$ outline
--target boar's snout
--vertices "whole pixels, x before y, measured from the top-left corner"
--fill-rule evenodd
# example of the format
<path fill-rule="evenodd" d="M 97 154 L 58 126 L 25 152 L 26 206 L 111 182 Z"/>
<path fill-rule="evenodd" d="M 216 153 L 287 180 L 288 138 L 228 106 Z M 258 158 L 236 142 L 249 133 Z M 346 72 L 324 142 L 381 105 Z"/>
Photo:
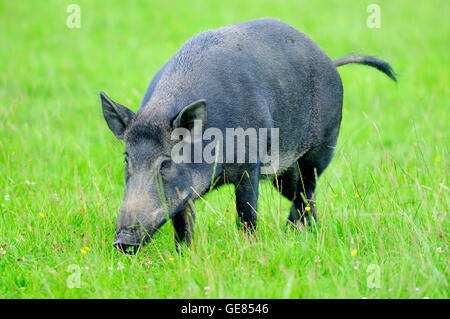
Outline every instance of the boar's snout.
<path fill-rule="evenodd" d="M 141 235 L 141 231 L 133 229 L 121 229 L 117 234 L 113 246 L 121 252 L 121 253 L 134 254 L 138 251 L 139 247 L 145 243 L 147 236 Z"/>

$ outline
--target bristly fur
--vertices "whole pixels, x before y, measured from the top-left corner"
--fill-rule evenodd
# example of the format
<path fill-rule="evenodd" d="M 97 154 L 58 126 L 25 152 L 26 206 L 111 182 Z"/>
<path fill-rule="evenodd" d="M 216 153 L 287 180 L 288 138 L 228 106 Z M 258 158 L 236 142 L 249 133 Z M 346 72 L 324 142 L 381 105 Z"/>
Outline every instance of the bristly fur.
<path fill-rule="evenodd" d="M 375 68 L 379 70 L 384 73 L 397 83 L 396 75 L 391 66 L 386 62 L 382 60 L 372 56 L 348 56 L 333 61 L 336 67 L 351 63 L 355 63 L 367 65 Z"/>

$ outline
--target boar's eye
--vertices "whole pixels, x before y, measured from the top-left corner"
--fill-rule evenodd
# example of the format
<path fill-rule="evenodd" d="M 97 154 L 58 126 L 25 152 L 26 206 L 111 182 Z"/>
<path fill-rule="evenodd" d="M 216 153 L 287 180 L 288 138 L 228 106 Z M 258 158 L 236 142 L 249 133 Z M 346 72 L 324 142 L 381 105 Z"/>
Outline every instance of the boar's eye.
<path fill-rule="evenodd" d="M 161 168 L 161 170 L 164 169 L 170 168 L 171 164 L 171 161 L 169 160 L 164 160 L 161 164 L 160 170 Z"/>
<path fill-rule="evenodd" d="M 128 153 L 125 152 L 124 155 L 125 155 L 124 160 L 125 163 L 128 164 Z"/>

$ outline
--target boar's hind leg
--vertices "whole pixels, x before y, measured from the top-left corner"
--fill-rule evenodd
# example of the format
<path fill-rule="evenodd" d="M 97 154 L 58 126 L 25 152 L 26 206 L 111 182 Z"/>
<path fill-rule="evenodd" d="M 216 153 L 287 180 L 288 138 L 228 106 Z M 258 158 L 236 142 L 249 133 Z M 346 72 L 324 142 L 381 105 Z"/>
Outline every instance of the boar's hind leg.
<path fill-rule="evenodd" d="M 326 168 L 331 160 L 333 153 L 333 148 L 328 146 L 322 146 L 309 151 L 303 156 L 289 169 L 279 178 L 280 190 L 284 196 L 293 202 L 288 219 L 289 222 L 301 228 L 306 224 L 317 220 L 315 204 L 315 194 L 316 180 Z"/>
<path fill-rule="evenodd" d="M 253 232 L 256 228 L 257 222 L 257 216 L 256 212 L 257 208 L 258 193 L 258 189 L 260 169 L 259 165 L 256 165 L 250 169 L 245 170 L 241 175 L 240 180 L 235 183 L 236 203 L 237 212 L 240 219 L 241 223 L 244 227 L 244 230 Z"/>
<path fill-rule="evenodd" d="M 177 250 L 179 249 L 181 244 L 184 242 L 188 245 L 190 244 L 192 239 L 195 215 L 194 214 L 194 209 L 189 206 L 191 205 L 186 205 L 181 212 L 172 217 L 172 221 L 174 228 L 175 234 L 175 241 Z"/>

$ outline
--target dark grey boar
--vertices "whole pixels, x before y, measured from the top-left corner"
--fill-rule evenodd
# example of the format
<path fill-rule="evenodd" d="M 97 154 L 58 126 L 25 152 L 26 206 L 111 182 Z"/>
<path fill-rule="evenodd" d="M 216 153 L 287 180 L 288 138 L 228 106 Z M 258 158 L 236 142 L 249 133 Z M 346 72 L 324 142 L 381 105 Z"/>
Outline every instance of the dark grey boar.
<path fill-rule="evenodd" d="M 338 135 L 342 114 L 343 87 L 336 66 L 352 63 L 364 64 L 377 68 L 396 81 L 392 68 L 381 59 L 365 56 L 352 56 L 333 61 L 306 35 L 277 19 L 260 19 L 232 25 L 198 34 L 189 40 L 164 64 L 151 81 L 142 101 L 137 114 L 100 93 L 104 117 L 115 136 L 125 141 L 125 176 L 124 197 L 117 221 L 115 245 L 121 252 L 133 251 L 146 242 L 167 220 L 172 219 L 177 244 L 191 241 L 194 221 L 192 202 L 213 188 L 226 183 L 235 185 L 237 213 L 245 229 L 253 231 L 257 224 L 258 185 L 260 178 L 271 174 L 275 185 L 284 196 L 293 202 L 288 219 L 288 223 L 302 227 L 306 223 L 316 220 L 316 211 L 313 204 L 316 181 L 332 158 Z M 264 143 L 252 146 L 252 132 L 257 132 L 260 140 L 265 139 Z M 174 138 L 173 131 L 183 128 L 188 134 Z M 182 161 L 174 159 L 174 149 L 179 145 Z M 210 154 L 215 161 L 203 159 L 203 154 Z M 243 151 L 246 158 L 238 158 Z"/>

